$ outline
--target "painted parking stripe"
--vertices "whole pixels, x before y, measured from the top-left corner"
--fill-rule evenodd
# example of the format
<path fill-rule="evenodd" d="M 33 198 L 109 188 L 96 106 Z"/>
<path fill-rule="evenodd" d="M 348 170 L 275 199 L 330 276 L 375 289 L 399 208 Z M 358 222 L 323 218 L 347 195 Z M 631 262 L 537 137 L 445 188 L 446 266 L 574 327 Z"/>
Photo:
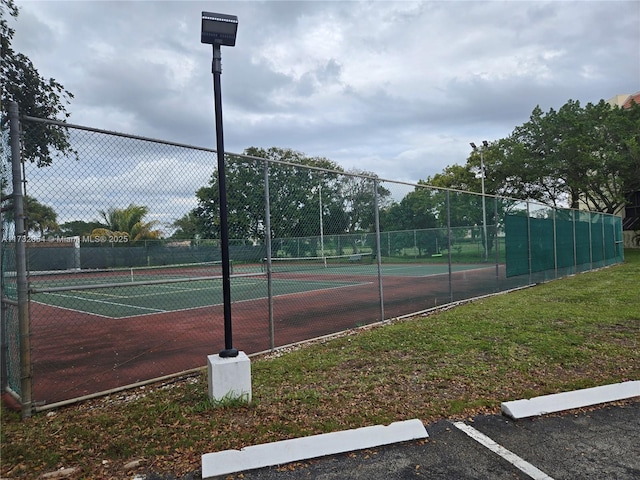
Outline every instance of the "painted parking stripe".
<path fill-rule="evenodd" d="M 462 422 L 454 422 L 453 425 L 487 448 L 500 456 L 533 479 L 536 480 L 552 480 L 554 479 L 512 452 L 508 450 L 474 428 Z"/>

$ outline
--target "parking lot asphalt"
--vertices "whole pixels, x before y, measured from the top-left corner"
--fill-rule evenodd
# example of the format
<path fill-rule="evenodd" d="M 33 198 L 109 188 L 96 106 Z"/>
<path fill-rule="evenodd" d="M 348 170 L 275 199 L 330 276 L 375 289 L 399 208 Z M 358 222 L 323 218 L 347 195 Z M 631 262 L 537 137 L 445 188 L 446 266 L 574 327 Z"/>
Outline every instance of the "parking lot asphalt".
<path fill-rule="evenodd" d="M 310 478 L 319 480 L 366 479 L 501 479 L 606 479 L 633 480 L 640 479 L 640 398 L 555 414 L 514 420 L 502 415 L 484 415 L 462 422 L 442 420 L 426 426 L 428 439 L 357 451 L 277 466 L 269 467 L 222 476 L 226 480 L 289 480 Z"/>

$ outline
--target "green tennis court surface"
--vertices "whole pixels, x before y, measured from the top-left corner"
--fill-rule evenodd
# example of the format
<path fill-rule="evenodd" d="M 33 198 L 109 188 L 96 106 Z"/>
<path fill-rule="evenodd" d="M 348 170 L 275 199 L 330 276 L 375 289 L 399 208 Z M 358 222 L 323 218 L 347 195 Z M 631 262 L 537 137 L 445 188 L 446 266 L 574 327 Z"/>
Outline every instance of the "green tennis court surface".
<path fill-rule="evenodd" d="M 33 301 L 57 307 L 112 318 L 119 318 L 171 312 L 222 304 L 223 300 L 222 280 L 217 278 L 189 282 L 154 285 L 138 285 L 85 290 L 77 290 L 42 293 L 37 293 L 32 296 Z M 272 289 L 274 296 L 354 286 L 360 284 L 355 282 L 324 281 L 278 280 L 273 282 Z M 231 302 L 237 302 L 267 298 L 267 284 L 266 277 L 247 277 L 231 278 Z"/>
<path fill-rule="evenodd" d="M 377 276 L 378 268 L 377 264 L 373 263 L 368 264 L 354 263 L 350 265 L 334 265 L 330 264 L 324 265 L 319 264 L 297 265 L 293 265 L 274 263 L 273 268 L 273 272 L 278 273 L 289 273 L 293 274 L 300 273 L 315 275 L 343 275 L 356 276 L 360 275 L 367 276 Z M 432 263 L 400 263 L 396 264 L 382 264 L 382 276 L 420 277 L 443 274 L 447 274 L 449 270 L 448 264 Z M 451 264 L 451 271 L 455 272 L 488 268 L 495 268 L 495 264 Z M 237 272 L 242 271 L 242 267 L 236 267 Z"/>
<path fill-rule="evenodd" d="M 387 264 L 382 266 L 382 272 L 384 276 L 396 276 L 419 277 L 446 274 L 450 271 L 447 264 Z M 451 264 L 451 271 L 456 272 L 480 269 L 491 268 L 495 269 L 495 264 L 490 265 L 486 264 Z"/>
<path fill-rule="evenodd" d="M 52 286 L 69 288 L 61 291 L 42 291 L 46 281 L 32 295 L 32 301 L 51 306 L 109 318 L 121 318 L 180 311 L 223 304 L 223 290 L 221 277 L 201 278 L 179 283 L 157 283 L 140 285 L 139 277 L 130 285 L 121 283 L 103 288 L 82 288 L 97 283 L 107 284 L 115 278 L 94 279 L 90 282 L 78 279 L 72 274 L 65 279 L 57 278 Z M 300 271 L 284 272 L 276 270 L 272 284 L 273 295 L 278 296 L 350 287 L 371 283 L 367 278 L 377 275 L 377 265 L 370 264 L 336 268 L 317 265 Z M 231 302 L 240 302 L 267 298 L 267 279 L 265 274 L 243 275 L 231 276 Z M 382 272 L 384 276 L 423 277 L 449 273 L 449 265 L 433 264 L 392 264 L 383 266 Z M 452 272 L 482 268 L 492 268 L 485 265 L 452 265 Z M 256 271 L 255 266 L 246 270 Z M 123 281 L 126 277 L 117 279 Z M 345 275 L 344 280 L 339 277 Z"/>

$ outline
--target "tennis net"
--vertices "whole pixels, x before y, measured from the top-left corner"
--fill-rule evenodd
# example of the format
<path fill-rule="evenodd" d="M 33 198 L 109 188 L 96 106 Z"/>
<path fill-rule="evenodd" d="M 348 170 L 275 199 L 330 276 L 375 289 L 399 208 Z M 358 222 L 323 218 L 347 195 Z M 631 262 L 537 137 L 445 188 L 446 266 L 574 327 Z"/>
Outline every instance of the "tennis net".
<path fill-rule="evenodd" d="M 151 284 L 193 281 L 214 278 L 220 278 L 222 274 L 222 262 L 218 261 L 157 266 L 106 269 L 63 270 L 30 272 L 28 277 L 32 291 L 52 291 L 52 289 L 73 289 L 94 288 L 98 286 L 124 286 L 132 284 Z M 230 269 L 233 274 L 233 262 L 230 261 Z"/>
<path fill-rule="evenodd" d="M 373 264 L 373 253 L 353 253 L 355 254 L 329 256 L 311 257 L 277 257 L 271 259 L 271 269 L 275 272 L 321 271 L 325 269 L 340 268 L 347 268 L 359 265 Z M 262 270 L 267 271 L 267 258 L 262 259 Z"/>

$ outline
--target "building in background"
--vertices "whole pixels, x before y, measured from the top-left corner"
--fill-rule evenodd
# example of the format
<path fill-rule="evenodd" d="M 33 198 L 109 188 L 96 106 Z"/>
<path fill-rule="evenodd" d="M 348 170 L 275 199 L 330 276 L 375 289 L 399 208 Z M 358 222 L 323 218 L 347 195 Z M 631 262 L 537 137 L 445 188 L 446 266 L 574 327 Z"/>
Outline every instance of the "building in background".
<path fill-rule="evenodd" d="M 613 107 L 613 106 L 617 106 L 623 108 L 629 108 L 634 100 L 636 103 L 640 104 L 640 91 L 633 94 L 625 94 L 617 95 L 607 100 L 606 102 Z"/>

